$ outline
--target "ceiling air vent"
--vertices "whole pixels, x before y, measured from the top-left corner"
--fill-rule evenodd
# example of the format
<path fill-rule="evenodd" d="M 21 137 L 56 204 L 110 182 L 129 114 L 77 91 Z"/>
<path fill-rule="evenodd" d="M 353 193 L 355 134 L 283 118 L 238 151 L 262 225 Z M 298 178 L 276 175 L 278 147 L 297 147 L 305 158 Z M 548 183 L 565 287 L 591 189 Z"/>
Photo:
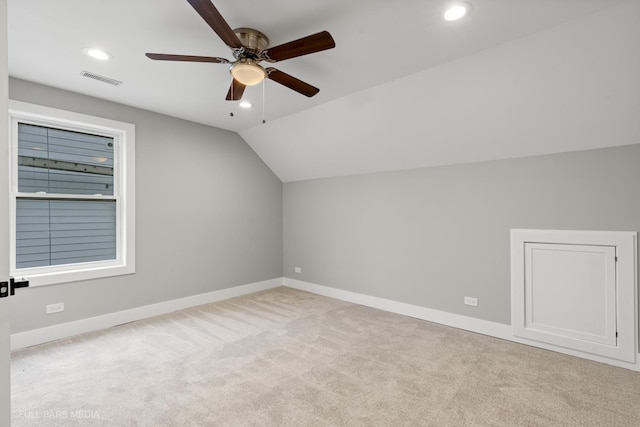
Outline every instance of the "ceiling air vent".
<path fill-rule="evenodd" d="M 110 84 L 114 86 L 119 86 L 124 82 L 110 78 L 102 76 L 99 75 L 88 71 L 82 71 L 81 74 L 82 76 L 96 80 L 105 83 Z"/>

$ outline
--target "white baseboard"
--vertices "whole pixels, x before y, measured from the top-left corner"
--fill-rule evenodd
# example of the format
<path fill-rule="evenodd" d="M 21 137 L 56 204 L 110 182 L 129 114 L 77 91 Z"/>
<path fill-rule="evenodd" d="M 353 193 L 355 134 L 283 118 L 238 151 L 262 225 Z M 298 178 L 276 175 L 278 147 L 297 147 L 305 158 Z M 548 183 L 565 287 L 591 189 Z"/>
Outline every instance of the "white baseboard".
<path fill-rule="evenodd" d="M 635 363 L 626 362 L 539 342 L 522 339 L 513 335 L 512 326 L 508 325 L 436 310 L 414 305 L 352 292 L 285 277 L 283 281 L 285 286 L 345 301 L 440 324 L 518 343 L 528 345 L 577 357 L 599 362 L 640 372 L 639 358 L 637 356 Z"/>
<path fill-rule="evenodd" d="M 285 286 L 337 299 L 412 317 L 487 335 L 496 336 L 502 338 L 510 334 L 511 326 L 436 310 L 382 298 L 370 296 L 311 283 L 284 277 Z"/>
<path fill-rule="evenodd" d="M 126 323 L 201 305 L 273 288 L 284 285 L 281 277 L 273 279 L 239 286 L 164 302 L 84 319 L 29 331 L 11 334 L 11 351 L 35 345 L 70 337 L 84 333 L 104 329 Z"/>

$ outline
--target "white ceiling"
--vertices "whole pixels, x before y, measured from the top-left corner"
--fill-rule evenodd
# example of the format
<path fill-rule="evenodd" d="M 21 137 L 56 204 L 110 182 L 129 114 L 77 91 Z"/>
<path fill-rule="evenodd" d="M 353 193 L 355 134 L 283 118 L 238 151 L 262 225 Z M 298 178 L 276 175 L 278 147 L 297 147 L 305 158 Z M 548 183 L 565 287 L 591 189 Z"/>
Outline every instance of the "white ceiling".
<path fill-rule="evenodd" d="M 562 135 L 566 141 L 560 147 L 535 128 L 522 132 L 540 113 L 549 120 L 568 106 L 547 101 L 550 112 L 540 111 L 549 87 L 557 87 L 556 77 L 567 78 L 580 68 L 576 86 L 568 89 L 572 98 L 589 102 L 616 91 L 600 83 L 586 95 L 578 89 L 594 86 L 591 78 L 611 71 L 586 52 L 595 44 L 607 65 L 638 46 L 635 41 L 611 50 L 612 43 L 601 44 L 602 33 L 621 37 L 636 36 L 640 0 L 473 0 L 473 14 L 453 24 L 440 19 L 448 0 L 320 0 L 213 0 L 231 27 L 253 27 L 267 34 L 273 46 L 326 29 L 336 40 L 336 49 L 280 62 L 274 66 L 322 89 L 318 95 L 309 99 L 271 81 L 266 81 L 265 116 L 268 123 L 262 124 L 262 86 L 248 88 L 244 95 L 257 106 L 245 111 L 224 100 L 231 79 L 227 65 L 152 61 L 143 56 L 145 52 L 231 57 L 229 50 L 185 0 L 8 0 L 9 32 L 9 72 L 11 76 L 238 132 L 283 181 L 447 164 L 596 147 L 593 142 L 577 142 L 581 135 L 592 139 L 592 128 L 575 135 Z M 125 82 L 116 88 L 79 76 L 83 69 Z M 98 62 L 81 53 L 85 47 L 100 47 L 114 55 L 110 62 Z M 521 119 L 502 124 L 500 116 L 512 100 Z M 581 123 L 595 113 L 582 105 L 582 114 L 570 118 Z M 614 71 L 613 78 L 630 79 L 628 69 Z M 638 60 L 629 53 L 631 71 L 638 71 Z M 473 135 L 483 135 L 483 146 L 474 145 Z M 522 101 L 533 96 L 537 102 L 523 106 Z M 628 118 L 612 117 L 624 127 Z M 636 78 L 632 78 L 630 91 L 638 89 Z M 547 66 L 567 62 L 567 68 Z M 454 117 L 464 117 L 463 123 L 453 123 Z"/>

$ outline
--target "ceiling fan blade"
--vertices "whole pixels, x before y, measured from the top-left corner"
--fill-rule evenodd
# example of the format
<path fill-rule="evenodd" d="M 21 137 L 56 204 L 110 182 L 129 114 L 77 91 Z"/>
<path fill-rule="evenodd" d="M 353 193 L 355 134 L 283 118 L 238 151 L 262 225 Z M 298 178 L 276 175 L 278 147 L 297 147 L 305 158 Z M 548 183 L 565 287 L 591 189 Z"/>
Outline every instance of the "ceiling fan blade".
<path fill-rule="evenodd" d="M 267 77 L 272 80 L 285 86 L 295 91 L 308 97 L 311 97 L 315 95 L 319 92 L 319 89 L 288 74 L 274 68 L 269 68 L 266 70 L 268 74 Z"/>
<path fill-rule="evenodd" d="M 245 85 L 241 83 L 234 79 L 233 79 L 232 83 L 227 94 L 226 99 L 228 101 L 237 101 L 241 99 L 243 94 L 246 87 Z"/>
<path fill-rule="evenodd" d="M 189 3 L 216 33 L 228 47 L 239 49 L 243 47 L 242 43 L 234 32 L 210 0 L 187 0 Z"/>
<path fill-rule="evenodd" d="M 288 59 L 333 48 L 335 47 L 335 41 L 327 30 L 318 33 L 267 49 L 263 53 L 266 58 L 274 62 Z"/>
<path fill-rule="evenodd" d="M 231 62 L 224 58 L 214 57 L 198 56 L 184 55 L 166 54 L 150 53 L 144 54 L 149 58 L 155 60 L 179 61 L 196 62 L 221 63 L 229 63 Z"/>

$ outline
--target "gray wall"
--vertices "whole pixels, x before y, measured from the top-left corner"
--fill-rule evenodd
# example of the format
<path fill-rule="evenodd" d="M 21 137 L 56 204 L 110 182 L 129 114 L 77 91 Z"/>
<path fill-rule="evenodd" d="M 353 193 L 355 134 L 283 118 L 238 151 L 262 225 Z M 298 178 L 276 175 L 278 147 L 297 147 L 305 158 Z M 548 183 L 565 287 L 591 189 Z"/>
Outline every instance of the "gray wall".
<path fill-rule="evenodd" d="M 282 276 L 282 183 L 236 133 L 226 131 L 21 80 L 9 79 L 9 98 L 136 124 L 136 275 L 39 287 L 17 292 L 11 303 L 11 326 L 14 333 L 236 286 Z M 45 304 L 65 302 L 65 313 L 45 316 Z"/>
<path fill-rule="evenodd" d="M 611 230 L 640 231 L 640 144 L 621 147 L 535 157 L 357 176 L 302 181 L 284 184 L 284 276 L 322 285 L 506 324 L 510 324 L 510 228 Z M 463 296 L 479 297 L 479 308 L 463 305 Z M 294 274 L 294 267 L 302 267 L 302 274 Z"/>
<path fill-rule="evenodd" d="M 12 330 L 19 332 L 282 276 L 296 279 L 506 324 L 510 322 L 509 263 L 509 228 L 640 230 L 640 200 L 636 194 L 640 175 L 640 145 L 528 158 L 287 183 L 283 185 L 237 134 L 12 78 L 9 98 L 134 123 L 137 137 L 137 271 L 135 275 L 35 288 L 18 292 L 11 305 Z M 44 305 L 64 301 L 66 312 L 45 316 Z M 476 308 L 462 305 L 463 295 L 478 297 L 481 304 Z M 295 265 L 304 269 L 302 274 L 293 273 Z"/>

